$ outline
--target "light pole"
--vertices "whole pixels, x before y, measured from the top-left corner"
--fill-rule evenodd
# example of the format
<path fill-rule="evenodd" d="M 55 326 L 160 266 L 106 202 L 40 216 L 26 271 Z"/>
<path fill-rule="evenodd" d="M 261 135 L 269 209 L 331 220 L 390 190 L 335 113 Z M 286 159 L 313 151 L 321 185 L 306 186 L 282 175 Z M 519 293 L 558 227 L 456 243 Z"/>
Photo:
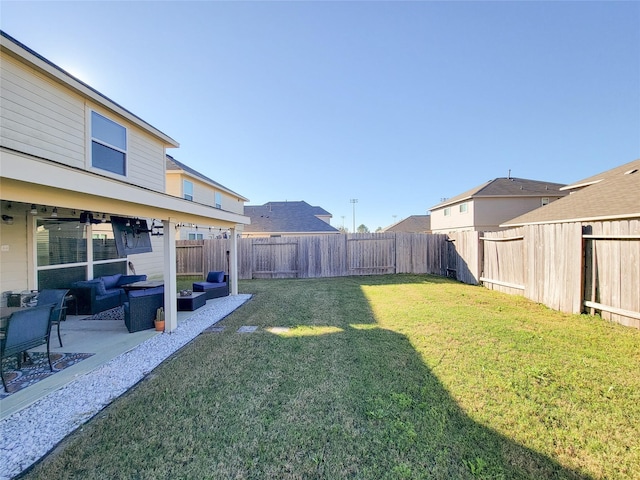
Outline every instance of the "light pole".
<path fill-rule="evenodd" d="M 353 229 L 352 233 L 356 233 L 355 222 L 355 204 L 358 203 L 358 199 L 350 199 L 350 203 L 352 203 L 353 207 Z"/>

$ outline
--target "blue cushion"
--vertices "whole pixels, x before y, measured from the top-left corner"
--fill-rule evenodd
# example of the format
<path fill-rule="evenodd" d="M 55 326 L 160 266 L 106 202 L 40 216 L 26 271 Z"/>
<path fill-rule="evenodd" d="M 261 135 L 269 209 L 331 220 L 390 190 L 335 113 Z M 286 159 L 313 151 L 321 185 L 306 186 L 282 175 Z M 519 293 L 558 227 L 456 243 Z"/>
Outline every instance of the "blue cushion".
<path fill-rule="evenodd" d="M 102 280 L 104 284 L 105 289 L 108 290 L 116 287 L 118 282 L 118 281 L 122 275 L 120 274 L 115 274 L 113 275 L 100 277 Z"/>
<path fill-rule="evenodd" d="M 224 281 L 224 272 L 220 271 L 211 271 L 213 272 L 209 272 L 206 281 L 212 283 L 220 283 Z"/>
<path fill-rule="evenodd" d="M 148 288 L 150 289 L 133 290 L 129 292 L 129 297 L 131 298 L 148 296 L 158 294 L 163 294 L 164 292 L 164 286 L 159 286 L 161 287 Z"/>
<path fill-rule="evenodd" d="M 107 293 L 107 291 L 104 282 L 103 283 L 102 279 L 98 279 L 97 283 L 96 281 L 97 289 L 96 294 L 99 295 L 106 295 Z"/>
<path fill-rule="evenodd" d="M 90 287 L 94 286 L 97 282 L 97 280 L 87 280 L 85 281 L 79 281 L 72 283 L 72 287 L 76 287 L 80 288 L 85 287 Z"/>

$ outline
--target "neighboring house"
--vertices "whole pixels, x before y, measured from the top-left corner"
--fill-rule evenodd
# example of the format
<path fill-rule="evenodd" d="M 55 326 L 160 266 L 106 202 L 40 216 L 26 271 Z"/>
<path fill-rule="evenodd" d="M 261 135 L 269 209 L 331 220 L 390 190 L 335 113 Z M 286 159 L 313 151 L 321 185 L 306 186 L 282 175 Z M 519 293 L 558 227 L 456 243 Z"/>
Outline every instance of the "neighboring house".
<path fill-rule="evenodd" d="M 165 285 L 166 330 L 171 331 L 177 327 L 176 296 L 175 227 L 181 222 L 229 228 L 234 233 L 237 225 L 248 223 L 248 218 L 239 213 L 185 200 L 166 193 L 166 149 L 179 147 L 175 140 L 3 32 L 0 32 L 0 202 L 2 218 L 0 225 L 0 292 L 67 287 L 74 281 L 127 272 L 129 261 L 135 265 L 138 273 L 150 273 L 140 265 L 151 266 L 151 258 Z M 113 230 L 118 222 L 110 222 L 118 216 L 128 223 L 160 227 L 149 229 L 164 236 L 153 236 L 152 249 L 119 249 Z M 234 234 L 231 249 L 231 292 L 237 294 L 237 247 Z M 133 236 L 116 237 L 135 248 L 146 232 L 137 231 Z M 142 252 L 128 255 L 121 251 Z"/>
<path fill-rule="evenodd" d="M 166 193 L 193 202 L 213 207 L 217 209 L 244 215 L 244 204 L 248 199 L 213 180 L 167 154 L 166 159 Z M 182 224 L 175 235 L 178 240 L 195 240 L 215 238 L 227 238 L 230 230 L 194 224 Z"/>
<path fill-rule="evenodd" d="M 251 218 L 251 224 L 244 227 L 242 237 L 267 237 L 327 234 L 340 234 L 339 230 L 330 225 L 331 214 L 320 207 L 310 205 L 303 201 L 286 201 L 282 202 L 271 202 L 258 206 L 245 206 L 245 215 Z"/>
<path fill-rule="evenodd" d="M 564 185 L 556 183 L 508 177 L 497 178 L 440 203 L 431 208 L 431 229 L 433 233 L 450 233 L 458 231 L 495 231 L 503 229 L 500 225 L 510 219 L 550 203 L 569 194 L 561 189 Z"/>
<path fill-rule="evenodd" d="M 640 159 L 639 159 L 567 186 L 562 189 L 571 192 L 571 194 L 551 204 L 504 222 L 501 226 L 507 228 L 535 224 L 620 220 L 640 218 Z"/>
<path fill-rule="evenodd" d="M 431 233 L 431 215 L 412 215 L 381 230 L 383 232 L 392 232 L 415 233 Z"/>

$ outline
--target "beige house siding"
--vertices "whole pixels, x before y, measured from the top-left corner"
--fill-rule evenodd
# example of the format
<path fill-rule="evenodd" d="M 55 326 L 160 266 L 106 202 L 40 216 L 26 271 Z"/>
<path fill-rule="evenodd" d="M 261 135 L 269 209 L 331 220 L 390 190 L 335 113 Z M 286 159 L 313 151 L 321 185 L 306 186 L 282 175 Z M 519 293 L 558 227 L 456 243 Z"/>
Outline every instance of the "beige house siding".
<path fill-rule="evenodd" d="M 447 205 L 443 208 L 432 210 L 431 215 L 431 225 L 433 233 L 448 233 L 456 231 L 499 231 L 505 229 L 499 226 L 504 222 L 542 206 L 542 197 L 479 197 Z M 463 204 L 467 204 L 467 212 L 461 212 L 459 207 Z M 549 196 L 549 201 L 552 202 L 562 197 Z M 449 216 L 444 215 L 446 208 L 449 208 Z"/>
<path fill-rule="evenodd" d="M 193 201 L 199 203 L 215 207 L 215 192 L 221 193 L 221 210 L 227 211 L 240 214 L 244 214 L 244 202 L 236 196 L 231 195 L 223 190 L 215 187 L 197 178 L 178 171 L 174 172 L 167 171 L 166 178 L 166 193 L 183 198 L 183 181 L 186 180 L 192 182 L 194 187 L 193 196 Z"/>
<path fill-rule="evenodd" d="M 28 269 L 27 233 L 27 219 L 26 212 L 19 208 L 19 205 L 13 205 L 11 211 L 1 212 L 13 216 L 13 224 L 9 225 L 4 223 L 0 223 L 0 262 L 2 269 L 0 276 L 0 292 L 15 291 L 23 291 L 27 285 Z"/>
<path fill-rule="evenodd" d="M 164 146 L 153 141 L 153 138 L 142 133 L 128 128 L 129 136 L 129 159 L 127 165 L 128 172 L 127 179 L 129 183 L 161 192 L 165 192 L 165 151 Z"/>
<path fill-rule="evenodd" d="M 474 213 L 475 209 L 473 200 L 469 199 L 464 201 L 452 204 L 444 208 L 436 209 L 431 212 L 431 229 L 433 233 L 447 233 L 453 231 L 467 231 L 474 230 Z M 467 204 L 467 212 L 460 212 L 460 204 Z M 449 215 L 444 214 L 448 208 Z"/>
<path fill-rule="evenodd" d="M 167 194 L 177 197 L 183 198 L 183 190 L 182 175 L 166 172 L 166 183 L 165 190 Z"/>
<path fill-rule="evenodd" d="M 543 197 L 521 197 L 517 198 L 479 198 L 475 199 L 475 231 L 495 231 L 504 230 L 499 225 L 511 219 L 523 214 L 541 207 Z M 551 202 L 556 200 L 562 197 L 546 197 Z"/>
<path fill-rule="evenodd" d="M 13 58 L 3 54 L 0 61 L 1 86 L 0 103 L 2 136 L 2 146 L 40 157 L 52 160 L 78 168 L 85 168 L 85 107 L 82 98 L 62 89 L 42 74 L 17 63 Z"/>
<path fill-rule="evenodd" d="M 7 148 L 50 160 L 73 167 L 124 180 L 131 184 L 161 192 L 165 191 L 165 151 L 164 144 L 123 118 L 90 101 L 85 101 L 81 96 L 57 83 L 35 70 L 19 64 L 10 56 L 3 54 L 1 60 L 0 126 L 2 130 L 1 145 Z M 89 127 L 90 114 L 92 110 L 114 121 L 127 129 L 127 146 L 126 177 L 92 167 L 90 158 L 91 142 Z"/>

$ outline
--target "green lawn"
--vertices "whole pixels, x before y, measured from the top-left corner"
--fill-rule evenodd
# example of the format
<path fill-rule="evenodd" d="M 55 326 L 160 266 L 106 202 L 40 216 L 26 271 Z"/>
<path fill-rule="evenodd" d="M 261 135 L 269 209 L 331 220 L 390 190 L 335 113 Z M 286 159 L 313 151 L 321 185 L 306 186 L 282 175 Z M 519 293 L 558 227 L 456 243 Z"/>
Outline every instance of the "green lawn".
<path fill-rule="evenodd" d="M 30 478 L 161 478 L 272 479 L 533 478 L 638 478 L 640 463 L 640 332 L 602 321 L 596 317 L 565 315 L 516 297 L 431 276 L 393 275 L 334 279 L 241 281 L 240 292 L 255 294 L 250 301 L 222 322 L 226 330 L 200 336 L 154 371 L 141 385 L 111 405 L 26 476 Z M 257 333 L 235 333 L 242 324 L 260 326 Z M 288 331 L 271 331 L 271 327 L 289 327 Z"/>

